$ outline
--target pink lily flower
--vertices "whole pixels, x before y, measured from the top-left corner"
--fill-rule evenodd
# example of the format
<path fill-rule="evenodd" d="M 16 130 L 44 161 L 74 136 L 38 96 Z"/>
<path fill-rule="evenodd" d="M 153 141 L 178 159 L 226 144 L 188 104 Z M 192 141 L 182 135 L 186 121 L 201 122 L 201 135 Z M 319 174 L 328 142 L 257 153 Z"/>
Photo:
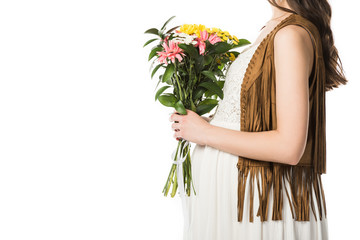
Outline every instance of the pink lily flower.
<path fill-rule="evenodd" d="M 174 62 L 175 64 L 175 58 L 176 58 L 181 62 L 183 58 L 181 57 L 185 55 L 182 49 L 178 47 L 178 44 L 171 40 L 167 41 L 167 39 L 166 38 L 162 45 L 164 48 L 164 52 L 158 52 L 156 53 L 160 56 L 157 60 L 161 63 L 167 64 L 167 58 L 171 60 L 173 64 Z M 169 46 L 167 44 L 168 42 Z"/>
<path fill-rule="evenodd" d="M 200 55 L 204 55 L 206 45 L 205 42 L 207 39 L 213 45 L 218 42 L 221 42 L 221 38 L 216 35 L 215 33 L 208 37 L 208 32 L 206 31 L 200 31 L 200 37 L 196 39 L 197 41 L 198 42 L 194 45 L 195 47 L 199 46 L 199 53 Z"/>
<path fill-rule="evenodd" d="M 219 38 L 216 34 L 212 34 L 209 38 L 209 40 L 208 38 L 209 42 L 213 45 L 218 42 L 221 42 L 222 41 L 220 37 Z"/>

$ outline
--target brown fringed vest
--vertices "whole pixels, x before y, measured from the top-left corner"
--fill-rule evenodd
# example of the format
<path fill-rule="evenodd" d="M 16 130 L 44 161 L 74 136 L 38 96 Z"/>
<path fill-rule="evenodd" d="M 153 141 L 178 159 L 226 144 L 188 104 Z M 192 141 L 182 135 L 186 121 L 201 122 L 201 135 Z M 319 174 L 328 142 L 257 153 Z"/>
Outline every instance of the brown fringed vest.
<path fill-rule="evenodd" d="M 238 158 L 238 221 L 241 222 L 243 218 L 245 188 L 248 177 L 250 181 L 250 198 L 249 221 L 253 222 L 253 211 L 254 189 L 255 179 L 259 190 L 259 207 L 256 214 L 263 221 L 267 221 L 270 214 L 272 220 L 282 220 L 283 201 L 289 201 L 293 218 L 297 221 L 309 221 L 311 208 L 315 217 L 314 204 L 318 207 L 321 221 L 323 207 L 326 218 L 326 210 L 325 199 L 321 181 L 321 174 L 325 173 L 326 163 L 325 106 L 325 67 L 323 57 L 321 39 L 318 30 L 314 24 L 300 15 L 292 13 L 278 24 L 262 41 L 256 50 L 246 70 L 241 87 L 240 99 L 241 113 L 241 131 L 256 132 L 273 130 L 277 128 L 275 89 L 274 42 L 274 37 L 277 31 L 283 27 L 291 24 L 301 26 L 309 32 L 314 46 L 314 63 L 312 72 L 309 79 L 309 122 L 308 135 L 305 152 L 296 166 L 252 159 L 240 156 Z M 273 188 L 273 212 L 268 211 L 270 189 Z M 286 178 L 292 186 L 288 190 L 283 183 Z M 286 191 L 287 200 L 282 198 L 282 191 Z M 317 199 L 313 199 L 312 186 Z"/>

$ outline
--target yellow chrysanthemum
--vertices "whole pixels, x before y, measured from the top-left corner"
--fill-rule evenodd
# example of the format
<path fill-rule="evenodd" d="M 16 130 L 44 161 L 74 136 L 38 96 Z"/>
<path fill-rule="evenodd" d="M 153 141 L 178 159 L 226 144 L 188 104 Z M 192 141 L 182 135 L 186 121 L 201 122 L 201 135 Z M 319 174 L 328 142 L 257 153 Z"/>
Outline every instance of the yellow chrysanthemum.
<path fill-rule="evenodd" d="M 199 24 L 198 29 L 202 31 L 205 31 L 206 29 L 205 25 Z"/>
<path fill-rule="evenodd" d="M 184 24 L 180 27 L 179 31 L 187 34 L 190 35 L 194 33 L 196 29 L 195 30 L 196 26 L 193 25 L 195 24 Z"/>
<path fill-rule="evenodd" d="M 218 31 L 219 33 L 219 28 L 212 28 L 212 31 L 217 33 Z"/>
<path fill-rule="evenodd" d="M 230 39 L 232 40 L 233 38 L 229 33 L 228 31 L 223 31 L 219 29 L 219 32 L 218 30 L 217 34 L 222 40 L 223 41 L 228 41 L 226 40 Z"/>
<path fill-rule="evenodd" d="M 235 59 L 235 55 L 232 53 L 230 53 L 230 58 L 228 58 L 232 61 L 236 60 Z"/>
<path fill-rule="evenodd" d="M 231 41 L 232 39 L 233 44 L 238 45 L 239 40 L 238 39 L 235 35 L 230 35 L 228 31 L 223 31 L 219 28 L 214 27 L 212 28 L 208 28 L 204 26 L 206 25 L 200 24 L 183 24 L 182 26 L 181 24 L 179 31 L 185 33 L 189 35 L 193 35 L 194 34 L 198 37 L 200 37 L 200 31 L 207 31 L 210 35 L 212 34 L 216 34 L 221 40 L 221 41 L 225 42 L 230 39 Z"/>
<path fill-rule="evenodd" d="M 200 24 L 199 25 L 195 24 L 195 29 L 196 27 L 195 34 L 198 36 L 196 37 L 200 37 L 200 31 L 205 31 L 206 29 L 206 27 L 204 25 Z"/>
<path fill-rule="evenodd" d="M 212 34 L 215 33 L 217 32 L 211 29 L 211 30 L 208 32 Z"/>
<path fill-rule="evenodd" d="M 217 58 L 216 61 L 218 64 L 221 64 L 221 62 L 219 58 Z"/>

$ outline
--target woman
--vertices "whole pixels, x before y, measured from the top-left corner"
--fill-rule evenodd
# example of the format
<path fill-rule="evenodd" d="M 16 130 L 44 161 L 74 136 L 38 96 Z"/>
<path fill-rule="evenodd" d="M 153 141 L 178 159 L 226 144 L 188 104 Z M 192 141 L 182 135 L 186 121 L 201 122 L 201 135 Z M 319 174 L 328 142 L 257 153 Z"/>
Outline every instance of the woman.
<path fill-rule="evenodd" d="M 192 172 L 194 184 L 197 194 L 187 199 L 190 225 L 184 229 L 184 239 L 208 240 L 257 239 L 328 239 L 325 199 L 321 183 L 320 173 L 325 173 L 325 92 L 347 82 L 343 74 L 340 60 L 334 45 L 330 27 L 331 9 L 326 0 L 305 0 L 300 4 L 294 0 L 268 0 L 272 8 L 273 16 L 261 30 L 259 36 L 252 45 L 242 51 L 227 71 L 224 88 L 224 98 L 220 103 L 212 119 L 201 117 L 191 110 L 187 110 L 187 115 L 180 115 L 176 112 L 170 116 L 175 139 L 182 138 L 197 144 L 192 154 Z M 250 72 L 273 73 L 275 84 L 265 77 L 248 85 Z M 251 68 L 255 66 L 261 66 L 263 59 L 271 62 L 260 71 Z M 246 97 L 243 88 L 254 94 Z M 240 95 L 245 103 L 240 107 Z M 253 110 L 244 107 L 253 104 Z M 264 51 L 267 57 L 259 58 Z M 290 195 L 286 189 L 291 189 Z M 269 98 L 264 98 L 267 93 Z"/>

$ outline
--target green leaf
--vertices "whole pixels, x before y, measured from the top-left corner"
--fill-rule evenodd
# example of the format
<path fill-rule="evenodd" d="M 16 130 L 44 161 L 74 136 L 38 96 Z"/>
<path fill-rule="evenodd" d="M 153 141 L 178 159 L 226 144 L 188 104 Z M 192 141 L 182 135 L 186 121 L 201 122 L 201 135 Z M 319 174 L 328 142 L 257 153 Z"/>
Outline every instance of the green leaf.
<path fill-rule="evenodd" d="M 199 105 L 199 106 L 202 105 L 214 104 L 218 104 L 218 100 L 209 98 L 207 99 L 206 99 L 200 102 Z"/>
<path fill-rule="evenodd" d="M 211 63 L 213 59 L 213 57 L 209 55 L 205 55 L 204 58 L 204 66 L 205 66 Z"/>
<path fill-rule="evenodd" d="M 160 47 L 156 47 L 152 49 L 149 55 L 148 60 L 149 62 L 157 53 L 157 52 L 162 50 L 164 48 Z"/>
<path fill-rule="evenodd" d="M 214 47 L 215 46 L 208 41 L 210 40 L 206 40 L 205 43 L 205 49 L 209 51 L 213 49 Z"/>
<path fill-rule="evenodd" d="M 163 63 L 158 65 L 153 69 L 153 70 L 151 74 L 151 78 L 153 78 L 154 75 L 159 68 L 163 65 L 165 65 Z"/>
<path fill-rule="evenodd" d="M 168 34 L 177 28 L 181 26 L 179 25 L 177 26 L 172 28 L 167 31 L 166 34 Z"/>
<path fill-rule="evenodd" d="M 210 91 L 211 92 L 217 95 L 222 99 L 223 99 L 223 92 L 221 88 L 220 88 L 216 82 L 203 82 L 198 85 L 199 86 L 204 87 Z"/>
<path fill-rule="evenodd" d="M 224 67 L 225 66 L 223 62 L 222 61 L 221 65 L 218 66 L 218 69 L 222 70 Z"/>
<path fill-rule="evenodd" d="M 179 102 L 176 102 L 175 106 L 174 106 L 176 110 L 177 111 L 181 114 L 186 115 L 187 113 L 187 112 L 181 100 L 177 101 Z"/>
<path fill-rule="evenodd" d="M 147 45 L 156 40 L 159 40 L 156 38 L 152 39 L 151 39 L 146 42 L 143 47 L 147 46 Z"/>
<path fill-rule="evenodd" d="M 214 51 L 219 54 L 224 53 L 228 51 L 232 48 L 232 45 L 227 43 L 228 42 L 218 42 L 214 48 Z"/>
<path fill-rule="evenodd" d="M 147 30 L 143 33 L 145 33 L 154 34 L 158 36 L 161 36 L 159 34 L 159 30 L 155 28 L 151 28 Z"/>
<path fill-rule="evenodd" d="M 169 84 L 167 85 L 172 85 L 171 79 L 169 78 L 165 83 Z"/>
<path fill-rule="evenodd" d="M 162 80 L 162 82 L 168 82 L 166 83 L 170 82 L 171 83 L 171 81 L 170 81 L 172 76 L 173 76 L 175 68 L 173 64 L 168 64 L 164 73 Z"/>
<path fill-rule="evenodd" d="M 175 16 L 173 16 L 169 18 L 164 24 L 161 29 L 162 30 L 164 30 L 166 25 L 168 24 L 168 22 L 172 20 Z"/>
<path fill-rule="evenodd" d="M 163 32 L 164 31 L 159 31 L 159 35 L 162 40 L 164 40 L 166 36 Z"/>
<path fill-rule="evenodd" d="M 190 57 L 196 58 L 200 55 L 199 54 L 196 48 L 192 45 L 187 45 L 183 43 L 179 43 L 178 46 L 190 55 Z"/>
<path fill-rule="evenodd" d="M 213 72 L 212 71 L 208 71 L 206 70 L 201 72 L 202 74 L 215 82 L 217 81 L 217 80 Z"/>
<path fill-rule="evenodd" d="M 233 53 L 235 57 L 236 58 L 240 53 L 236 51 L 229 51 L 228 53 L 230 56 L 230 53 Z"/>
<path fill-rule="evenodd" d="M 163 105 L 169 107 L 174 107 L 174 106 L 177 101 L 176 97 L 172 94 L 163 94 L 158 97 L 159 102 Z"/>
<path fill-rule="evenodd" d="M 189 72 L 184 70 L 185 69 L 179 68 L 177 69 L 180 74 L 184 76 L 190 75 L 189 74 Z"/>
<path fill-rule="evenodd" d="M 162 79 L 162 76 L 164 75 L 160 75 L 159 78 L 159 79 L 155 88 L 156 90 L 157 88 L 160 83 Z"/>
<path fill-rule="evenodd" d="M 213 73 L 217 76 L 221 77 L 225 77 L 224 73 L 223 72 L 223 71 L 218 68 L 215 68 L 213 71 Z"/>
<path fill-rule="evenodd" d="M 209 112 L 215 107 L 217 106 L 217 102 L 212 104 L 211 103 L 209 104 L 202 104 L 198 106 L 197 105 L 196 112 L 197 114 L 201 116 L 202 115 Z M 204 101 L 206 101 L 205 99 Z"/>
<path fill-rule="evenodd" d="M 202 70 L 203 68 L 204 70 L 204 56 L 202 55 L 197 55 L 199 56 L 195 57 L 195 62 L 194 67 L 195 65 L 195 71 L 197 72 L 201 72 Z"/>
<path fill-rule="evenodd" d="M 232 47 L 232 49 L 239 47 L 243 47 L 242 46 L 250 44 L 251 42 L 245 39 L 239 39 L 239 41 L 237 45 L 234 44 Z"/>
<path fill-rule="evenodd" d="M 207 89 L 203 87 L 199 87 L 195 89 L 193 93 L 193 100 L 199 99 L 205 92 L 206 90 Z"/>
<path fill-rule="evenodd" d="M 157 100 L 160 95 L 161 94 L 168 88 L 171 86 L 164 86 L 162 87 L 156 92 L 155 97 L 155 102 Z"/>
<path fill-rule="evenodd" d="M 220 80 L 218 81 L 217 82 L 217 83 L 221 89 L 223 89 L 225 81 Z"/>

